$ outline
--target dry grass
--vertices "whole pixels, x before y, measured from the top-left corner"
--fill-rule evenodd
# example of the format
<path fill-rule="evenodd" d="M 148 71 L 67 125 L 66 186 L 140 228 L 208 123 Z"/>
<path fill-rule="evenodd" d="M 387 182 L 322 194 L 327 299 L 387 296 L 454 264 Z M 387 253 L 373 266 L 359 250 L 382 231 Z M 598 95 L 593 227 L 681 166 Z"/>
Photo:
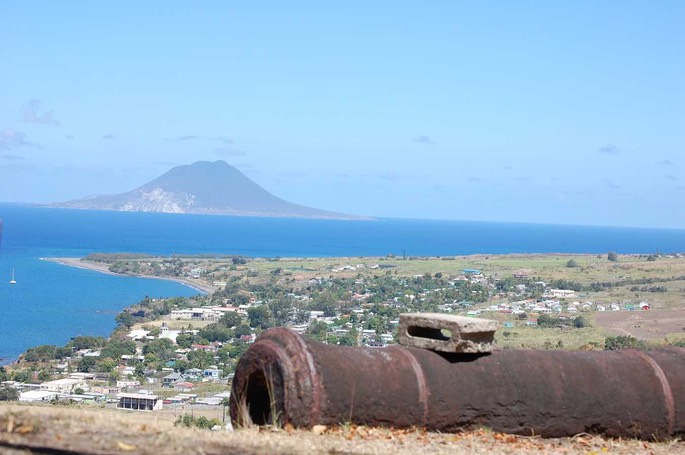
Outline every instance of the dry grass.
<path fill-rule="evenodd" d="M 668 454 L 685 452 L 685 442 L 675 441 L 658 443 L 634 440 L 608 439 L 583 434 L 570 438 L 547 439 L 509 435 L 482 429 L 455 434 L 430 433 L 419 429 L 387 429 L 348 425 L 330 428 L 319 426 L 310 431 L 293 429 L 255 428 L 229 432 L 225 431 L 214 432 L 176 427 L 168 421 L 156 421 L 153 413 L 85 410 L 50 406 L 23 406 L 14 405 L 0 407 L 0 453 L 53 453 L 59 450 L 70 453 L 103 454 L 107 453 L 166 454 L 349 454 L 469 454 L 473 453 L 504 454 L 560 453 L 567 454 L 633 454 L 637 453 Z"/>

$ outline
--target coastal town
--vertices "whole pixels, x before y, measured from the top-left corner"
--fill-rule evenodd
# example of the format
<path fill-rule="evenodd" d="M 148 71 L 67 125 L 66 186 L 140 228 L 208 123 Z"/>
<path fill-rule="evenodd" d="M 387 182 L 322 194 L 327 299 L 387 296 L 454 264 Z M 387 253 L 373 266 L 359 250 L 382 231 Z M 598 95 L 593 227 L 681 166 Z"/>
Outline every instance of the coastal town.
<path fill-rule="evenodd" d="M 0 370 L 2 396 L 30 403 L 72 403 L 130 411 L 173 410 L 177 419 L 189 409 L 206 416 L 201 425 L 216 427 L 225 426 L 225 409 L 237 360 L 263 330 L 283 325 L 303 335 L 328 344 L 377 348 L 396 343 L 400 313 L 445 313 L 496 320 L 499 329 L 495 337 L 499 348 L 566 349 L 619 349 L 623 347 L 652 347 L 666 344 L 685 345 L 685 315 L 681 303 L 685 289 L 685 254 L 616 256 L 603 255 L 430 258 L 385 257 L 379 258 L 271 259 L 188 257 L 160 258 L 118 255 L 95 255 L 67 263 L 113 273 L 141 275 L 180 280 L 206 292 L 190 298 L 146 299 L 116 315 L 117 327 L 109 338 L 78 335 L 65 346 L 42 345 L 27 350 L 18 361 Z"/>

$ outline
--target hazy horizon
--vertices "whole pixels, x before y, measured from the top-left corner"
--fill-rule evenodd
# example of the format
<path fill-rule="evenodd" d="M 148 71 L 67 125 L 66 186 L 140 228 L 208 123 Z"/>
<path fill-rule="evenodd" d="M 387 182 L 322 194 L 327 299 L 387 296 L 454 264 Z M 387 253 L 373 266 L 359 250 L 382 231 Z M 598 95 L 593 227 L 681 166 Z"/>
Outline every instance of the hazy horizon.
<path fill-rule="evenodd" d="M 225 160 L 272 194 L 291 202 L 325 210 L 374 217 L 685 229 L 685 27 L 683 2 L 564 3 L 538 2 L 472 4 L 459 2 L 346 2 L 342 5 L 300 1 L 231 5 L 213 1 L 200 6 L 181 3 L 54 4 L 10 0 L 4 4 L 0 43 L 3 60 L 0 96 L 0 202 L 43 203 L 131 191 L 177 166 L 200 161 Z"/>

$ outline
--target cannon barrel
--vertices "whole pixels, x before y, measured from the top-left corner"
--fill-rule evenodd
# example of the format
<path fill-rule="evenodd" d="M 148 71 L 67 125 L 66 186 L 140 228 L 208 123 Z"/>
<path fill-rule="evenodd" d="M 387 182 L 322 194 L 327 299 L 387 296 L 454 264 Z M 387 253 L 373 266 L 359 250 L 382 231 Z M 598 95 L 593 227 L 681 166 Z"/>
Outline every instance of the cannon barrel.
<path fill-rule="evenodd" d="M 420 427 L 435 431 L 450 432 L 481 426 L 503 432 L 551 437 L 569 436 L 585 432 L 616 437 L 636 437 L 648 439 L 664 439 L 685 433 L 685 349 L 673 347 L 649 352 L 632 350 L 622 351 L 503 350 L 487 354 L 449 354 L 399 346 L 380 348 L 330 346 L 301 336 L 289 329 L 275 328 L 261 334 L 239 360 L 232 386 L 230 413 L 233 424 L 290 424 L 296 427 L 350 423 L 373 426 Z"/>

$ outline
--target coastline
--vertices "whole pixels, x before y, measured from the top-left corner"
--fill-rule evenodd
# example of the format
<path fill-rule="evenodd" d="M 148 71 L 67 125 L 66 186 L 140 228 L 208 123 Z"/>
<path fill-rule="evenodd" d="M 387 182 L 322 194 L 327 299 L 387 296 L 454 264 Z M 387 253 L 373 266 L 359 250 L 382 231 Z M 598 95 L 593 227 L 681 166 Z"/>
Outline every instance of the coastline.
<path fill-rule="evenodd" d="M 110 271 L 106 264 L 100 264 L 86 261 L 82 261 L 82 258 L 68 257 L 46 257 L 40 259 L 45 261 L 54 262 L 62 265 L 94 271 L 101 273 L 118 276 L 123 276 L 172 281 L 176 282 L 193 289 L 203 294 L 211 294 L 220 288 L 206 283 L 201 283 L 191 279 L 172 277 L 164 277 L 141 274 L 121 274 Z"/>

